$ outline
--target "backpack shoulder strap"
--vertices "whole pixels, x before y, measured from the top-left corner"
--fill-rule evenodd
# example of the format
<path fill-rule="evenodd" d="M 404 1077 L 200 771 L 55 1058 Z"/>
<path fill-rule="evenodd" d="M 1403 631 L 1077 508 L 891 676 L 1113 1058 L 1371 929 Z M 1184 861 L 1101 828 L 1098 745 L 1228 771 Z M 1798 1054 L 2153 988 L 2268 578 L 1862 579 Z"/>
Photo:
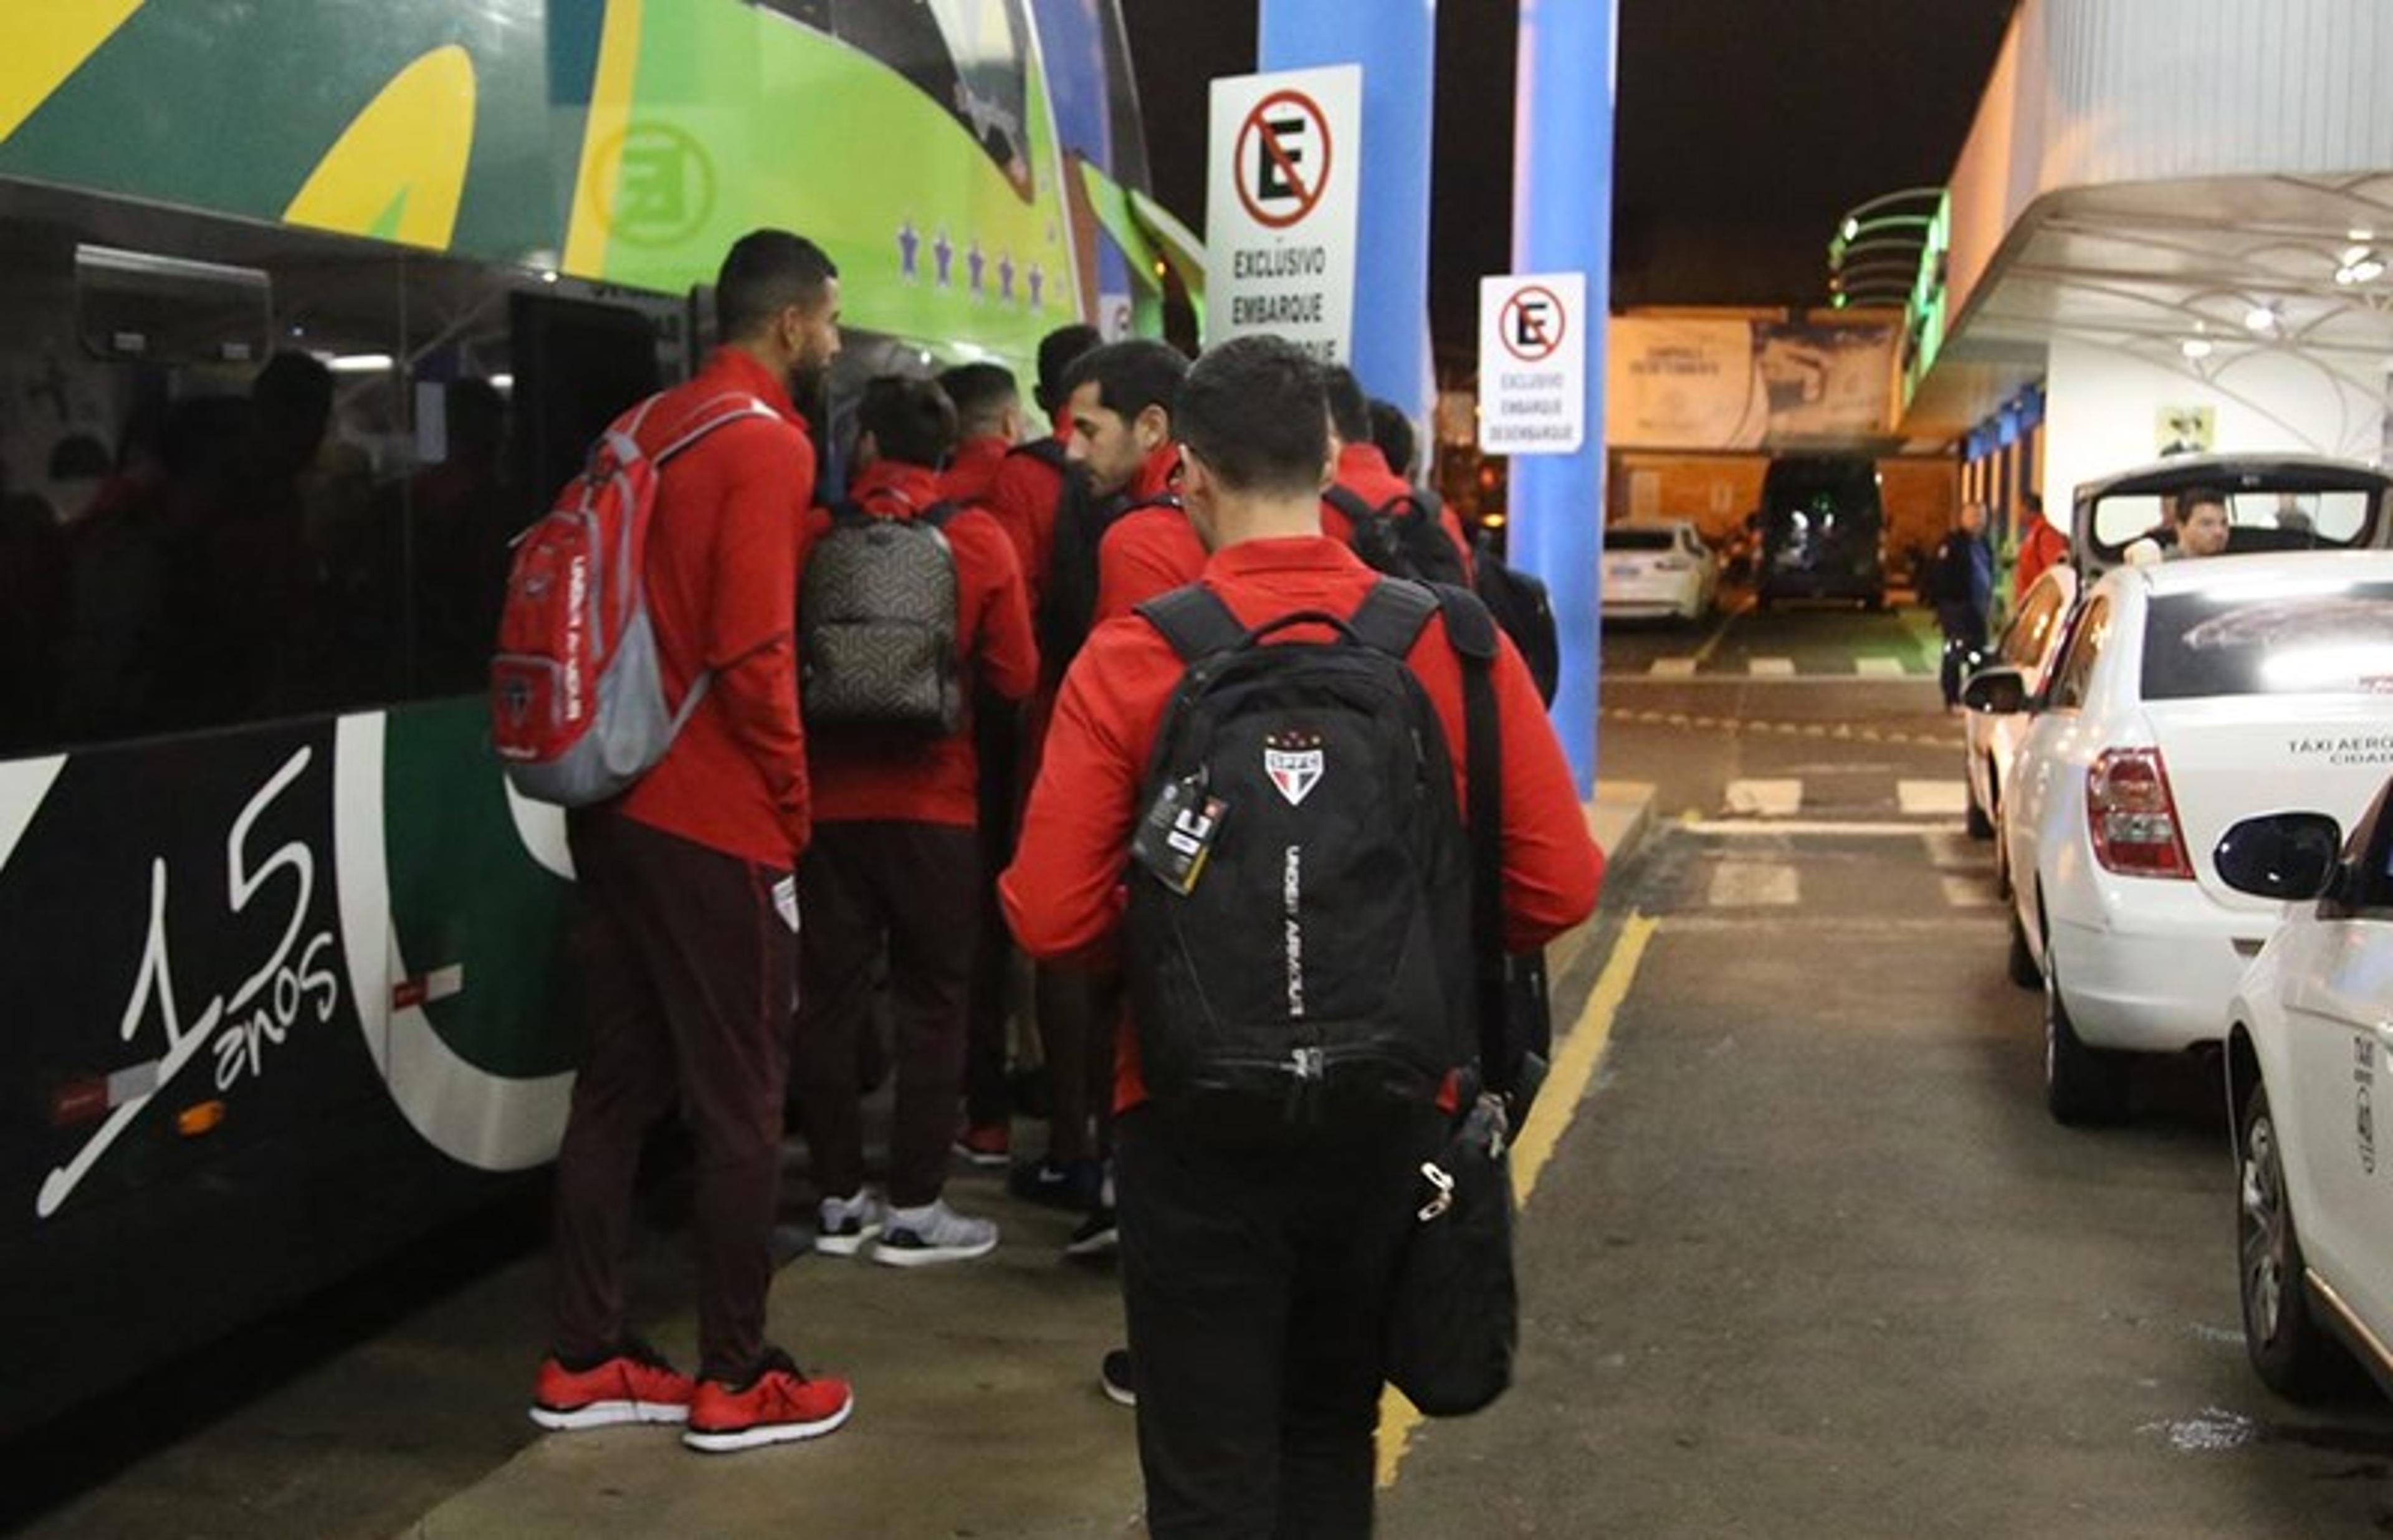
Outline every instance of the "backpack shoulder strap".
<path fill-rule="evenodd" d="M 779 414 L 753 395 L 731 393 L 711 398 L 690 414 L 681 433 L 652 455 L 659 466 L 689 449 L 718 429 L 736 422 L 755 418 L 781 421 Z"/>
<path fill-rule="evenodd" d="M 1009 455 L 1021 455 L 1036 459 L 1052 470 L 1062 472 L 1066 470 L 1069 463 L 1068 451 L 1063 443 L 1051 436 L 1031 439 L 1013 447 L 1008 451 Z"/>
<path fill-rule="evenodd" d="M 1513 1092 L 1519 1066 L 1510 1063 L 1506 1028 L 1509 1007 L 1503 939 L 1501 726 L 1492 677 L 1499 642 L 1493 615 L 1475 595 L 1460 588 L 1441 585 L 1433 591 L 1445 621 L 1445 634 L 1461 661 L 1464 691 L 1468 835 L 1471 855 L 1471 921 L 1482 1084 L 1503 1094 Z"/>
<path fill-rule="evenodd" d="M 1402 661 L 1407 656 L 1432 617 L 1439 612 L 1440 599 L 1429 586 L 1406 580 L 1382 578 L 1376 583 L 1349 620 L 1349 628 L 1360 644 Z"/>
<path fill-rule="evenodd" d="M 1359 525 L 1375 516 L 1378 511 L 1358 494 L 1341 484 L 1333 483 L 1323 492 L 1323 500 L 1336 508 L 1353 523 Z"/>
<path fill-rule="evenodd" d="M 1448 641 L 1466 662 L 1491 667 L 1498 652 L 1498 631 L 1494 616 L 1483 601 L 1469 589 L 1449 585 L 1429 585 L 1438 609 L 1444 614 Z"/>
<path fill-rule="evenodd" d="M 1184 663 L 1193 664 L 1209 656 L 1237 647 L 1245 642 L 1249 632 L 1216 594 L 1200 583 L 1192 583 L 1139 604 L 1134 610 L 1167 639 Z"/>

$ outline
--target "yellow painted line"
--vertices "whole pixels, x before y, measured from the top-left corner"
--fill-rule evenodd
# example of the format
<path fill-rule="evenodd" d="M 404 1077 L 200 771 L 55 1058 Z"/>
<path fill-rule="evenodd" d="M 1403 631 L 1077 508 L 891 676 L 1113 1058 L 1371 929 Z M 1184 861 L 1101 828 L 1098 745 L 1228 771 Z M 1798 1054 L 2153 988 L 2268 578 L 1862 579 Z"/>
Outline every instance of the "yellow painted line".
<path fill-rule="evenodd" d="M 642 37 L 644 0 L 607 0 L 591 100 L 585 124 L 571 215 L 561 262 L 565 270 L 587 278 L 602 277 L 609 241 L 608 214 L 615 189 L 611 181 L 620 175 L 621 152 L 631 114 Z"/>
<path fill-rule="evenodd" d="M 1630 914 L 1582 1012 L 1558 1051 L 1547 1081 L 1511 1148 L 1511 1174 L 1518 1204 L 1525 1208 L 1564 1131 L 1574 1121 L 1659 920 L 1641 913 Z M 1422 1416 L 1397 1390 L 1385 1388 L 1380 1409 L 1376 1482 L 1381 1490 L 1393 1486 Z"/>
<path fill-rule="evenodd" d="M 1693 662 L 1698 669 L 1708 659 L 1720 646 L 1740 612 L 1733 612 L 1725 617 L 1704 644 L 1693 656 Z"/>

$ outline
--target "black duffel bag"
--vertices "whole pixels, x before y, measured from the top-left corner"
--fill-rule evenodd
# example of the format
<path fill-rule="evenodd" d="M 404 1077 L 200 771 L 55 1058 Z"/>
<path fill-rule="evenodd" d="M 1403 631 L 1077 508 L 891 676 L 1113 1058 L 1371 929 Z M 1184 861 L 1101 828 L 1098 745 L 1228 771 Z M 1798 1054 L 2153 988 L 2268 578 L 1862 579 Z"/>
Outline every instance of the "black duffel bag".
<path fill-rule="evenodd" d="M 1519 1329 L 1519 1303 L 1513 1259 L 1513 1197 L 1509 1168 L 1509 1136 L 1502 1102 L 1487 1095 L 1454 1128 L 1443 1151 L 1421 1166 L 1424 1198 L 1405 1253 L 1391 1312 L 1387 1377 L 1426 1416 L 1455 1416 L 1476 1413 L 1510 1388 Z"/>

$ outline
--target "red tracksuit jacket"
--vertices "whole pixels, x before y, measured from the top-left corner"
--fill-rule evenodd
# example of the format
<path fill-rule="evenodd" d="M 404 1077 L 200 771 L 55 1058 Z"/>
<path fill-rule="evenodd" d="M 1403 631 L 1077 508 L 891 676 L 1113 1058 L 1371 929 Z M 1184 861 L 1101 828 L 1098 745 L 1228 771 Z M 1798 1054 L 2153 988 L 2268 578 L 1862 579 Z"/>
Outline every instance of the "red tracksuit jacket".
<path fill-rule="evenodd" d="M 624 816 L 712 849 L 776 868 L 790 869 L 810 838 L 806 749 L 797 711 L 793 607 L 816 475 L 815 450 L 782 382 L 749 355 L 729 346 L 717 350 L 696 378 L 668 394 L 648 415 L 641 436 L 652 449 L 669 444 L 708 402 L 726 395 L 752 395 L 775 410 L 785 421 L 744 420 L 718 429 L 668 463 L 660 478 L 645 559 L 649 610 L 668 699 L 681 701 L 701 670 L 712 670 L 713 683 L 665 756 L 621 802 Z"/>
<path fill-rule="evenodd" d="M 882 733 L 865 729 L 816 733 L 809 744 L 815 822 L 902 821 L 972 828 L 978 822 L 978 766 L 968 690 L 966 718 L 955 733 L 928 740 L 917 733 Z M 957 645 L 961 664 L 1002 699 L 1025 698 L 1039 680 L 1039 659 L 1022 579 L 1011 543 L 994 518 L 984 510 L 966 508 L 956 513 L 943 528 L 955 559 L 958 586 Z M 910 518 L 944 500 L 938 473 L 883 460 L 862 471 L 851 489 L 851 501 L 875 517 Z M 829 528 L 830 513 L 817 510 L 812 520 L 814 539 Z"/>

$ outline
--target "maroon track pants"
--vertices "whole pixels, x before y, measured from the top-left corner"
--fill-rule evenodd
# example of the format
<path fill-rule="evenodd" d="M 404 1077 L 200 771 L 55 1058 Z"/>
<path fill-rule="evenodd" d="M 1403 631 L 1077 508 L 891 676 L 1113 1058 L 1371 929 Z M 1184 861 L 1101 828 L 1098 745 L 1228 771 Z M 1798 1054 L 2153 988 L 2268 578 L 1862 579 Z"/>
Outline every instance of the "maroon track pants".
<path fill-rule="evenodd" d="M 820 823 L 798 874 L 807 920 L 802 942 L 803 1000 L 794 1072 L 796 1098 L 818 1186 L 826 1197 L 851 1197 L 865 1181 L 857 1042 L 869 1019 L 877 961 L 885 944 L 896 1042 L 896 1109 L 891 1139 L 887 1197 L 897 1207 L 929 1204 L 940 1196 L 958 1119 L 982 896 L 978 836 L 972 829 L 917 822 L 883 821 Z"/>
<path fill-rule="evenodd" d="M 765 1350 L 765 1323 L 796 971 L 795 913 L 788 873 L 713 850 L 608 812 L 576 815 L 569 831 L 582 907 L 577 944 L 590 1036 L 585 1066 L 577 1081 L 558 1166 L 556 1226 L 556 1351 L 570 1360 L 609 1351 L 624 1336 L 621 1276 L 643 1136 L 677 1100 L 696 1148 L 696 1235 L 701 1376 L 737 1383 L 749 1377 Z"/>

